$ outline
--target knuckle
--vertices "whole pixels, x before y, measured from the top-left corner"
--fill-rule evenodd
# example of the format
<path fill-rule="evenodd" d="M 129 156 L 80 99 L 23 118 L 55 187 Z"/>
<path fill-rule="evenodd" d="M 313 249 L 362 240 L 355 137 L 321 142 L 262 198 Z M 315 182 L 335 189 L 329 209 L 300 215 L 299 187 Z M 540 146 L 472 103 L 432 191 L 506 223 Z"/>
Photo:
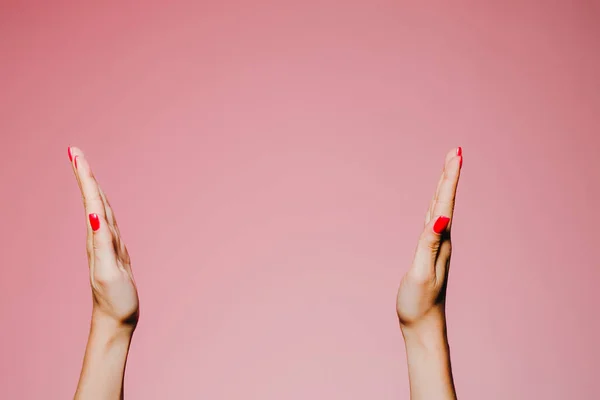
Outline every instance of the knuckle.
<path fill-rule="evenodd" d="M 436 209 L 439 210 L 453 210 L 454 208 L 455 203 L 454 199 L 440 199 L 436 204 Z"/>
<path fill-rule="evenodd" d="M 437 237 L 431 232 L 429 232 L 429 228 L 427 231 L 423 232 L 420 242 L 421 242 L 421 246 L 425 248 L 430 251 L 437 251 L 440 245 L 438 237 Z"/>
<path fill-rule="evenodd" d="M 131 265 L 131 260 L 130 256 L 126 247 L 123 243 L 121 243 L 121 247 L 119 249 L 119 256 L 124 264 L 129 265 Z"/>
<path fill-rule="evenodd" d="M 103 205 L 101 201 L 98 197 L 91 197 L 87 198 L 86 203 L 87 207 L 94 210 L 97 210 L 96 213 L 102 212 L 103 215 L 105 213 L 100 210 L 103 210 Z"/>
<path fill-rule="evenodd" d="M 96 268 L 94 272 L 94 281 L 100 288 L 104 288 L 109 287 L 119 280 L 119 276 L 118 271 L 113 271 L 113 268 Z"/>
<path fill-rule="evenodd" d="M 431 268 L 413 268 L 410 273 L 410 277 L 413 282 L 418 285 L 424 286 L 428 285 L 435 280 L 435 274 Z"/>
<path fill-rule="evenodd" d="M 420 239 L 420 243 L 425 246 L 429 248 L 433 247 L 437 247 L 439 245 L 437 237 L 431 232 L 430 233 L 431 228 L 426 228 L 423 232 Z"/>
<path fill-rule="evenodd" d="M 439 242 L 436 240 L 431 240 L 427 242 L 427 248 L 432 252 L 437 252 L 439 248 Z"/>
<path fill-rule="evenodd" d="M 120 240 L 120 239 L 115 227 L 114 227 L 109 223 L 108 227 L 108 231 L 110 232 L 111 237 L 113 241 L 117 241 Z"/>
<path fill-rule="evenodd" d="M 94 251 L 101 250 L 103 251 L 108 248 L 112 248 L 112 244 L 113 240 L 112 235 L 110 232 L 104 232 L 100 234 L 96 234 L 94 238 L 93 245 L 93 249 Z"/>

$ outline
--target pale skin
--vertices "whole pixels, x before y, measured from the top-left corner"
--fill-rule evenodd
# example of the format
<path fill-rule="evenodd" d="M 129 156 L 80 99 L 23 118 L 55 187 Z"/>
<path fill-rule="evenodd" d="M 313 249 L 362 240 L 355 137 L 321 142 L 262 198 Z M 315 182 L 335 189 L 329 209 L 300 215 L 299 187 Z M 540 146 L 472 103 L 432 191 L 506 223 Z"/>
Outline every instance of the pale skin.
<path fill-rule="evenodd" d="M 462 164 L 462 148 L 451 150 L 446 156 L 444 167 L 434 196 L 425 217 L 425 225 L 418 242 L 412 265 L 402 279 L 398 291 L 396 308 L 405 342 L 408 366 L 411 400 L 453 400 L 457 398 L 452 375 L 446 327 L 445 299 L 451 252 L 450 228 L 454 211 L 455 197 Z"/>
<path fill-rule="evenodd" d="M 82 151 L 75 147 L 69 147 L 69 155 L 74 173 L 82 194 L 86 218 L 87 234 L 87 250 L 93 303 L 91 325 L 80 378 L 74 400 L 123 400 L 123 386 L 126 363 L 130 345 L 139 317 L 139 301 L 129 255 L 118 228 L 114 213 L 106 196 L 98 184 Z M 402 279 L 398 291 L 396 309 L 405 343 L 408 365 L 411 400 L 452 400 L 457 399 L 452 376 L 446 328 L 445 297 L 451 251 L 450 230 L 454 208 L 455 196 L 462 163 L 462 150 L 458 148 L 449 152 L 446 157 L 443 170 L 437 188 L 426 215 L 424 229 L 420 236 L 412 265 Z"/>
<path fill-rule="evenodd" d="M 130 344 L 139 316 L 139 301 L 128 252 L 121 238 L 114 213 L 106 197 L 98 184 L 86 159 L 81 150 L 71 146 L 69 153 L 74 173 L 80 188 L 83 200 L 87 224 L 87 251 L 93 302 L 91 327 L 79 382 L 74 399 L 79 400 L 89 400 L 122 399 L 125 368 Z"/>

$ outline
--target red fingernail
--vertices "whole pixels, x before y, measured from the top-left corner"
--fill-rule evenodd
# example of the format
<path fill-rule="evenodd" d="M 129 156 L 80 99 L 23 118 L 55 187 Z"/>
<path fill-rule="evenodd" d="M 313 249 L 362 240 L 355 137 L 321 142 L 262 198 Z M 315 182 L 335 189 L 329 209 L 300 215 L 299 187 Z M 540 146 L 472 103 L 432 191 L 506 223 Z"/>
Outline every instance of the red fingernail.
<path fill-rule="evenodd" d="M 72 161 L 73 161 L 72 158 L 71 148 L 69 146 L 68 148 L 68 152 L 69 160 Z"/>
<path fill-rule="evenodd" d="M 440 234 L 446 229 L 448 225 L 450 220 L 449 218 L 444 216 L 440 216 L 436 221 L 434 224 L 433 229 L 435 233 Z"/>
<path fill-rule="evenodd" d="M 457 156 L 462 156 L 462 147 L 458 147 L 456 153 Z"/>
<path fill-rule="evenodd" d="M 89 219 L 91 227 L 93 231 L 97 231 L 99 229 L 100 225 L 100 223 L 99 218 L 97 214 L 91 213 L 93 214 L 89 214 Z"/>
<path fill-rule="evenodd" d="M 77 160 L 78 156 L 75 156 L 74 161 L 75 168 L 77 168 Z"/>

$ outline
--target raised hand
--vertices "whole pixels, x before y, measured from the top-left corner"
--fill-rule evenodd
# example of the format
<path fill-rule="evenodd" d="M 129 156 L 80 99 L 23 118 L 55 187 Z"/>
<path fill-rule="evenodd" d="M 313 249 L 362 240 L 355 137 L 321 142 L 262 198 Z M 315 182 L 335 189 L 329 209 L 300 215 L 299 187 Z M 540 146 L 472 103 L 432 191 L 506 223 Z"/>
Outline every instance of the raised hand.
<path fill-rule="evenodd" d="M 119 232 L 114 213 L 105 195 L 96 180 L 89 164 L 82 151 L 74 147 L 69 147 L 69 158 L 82 195 L 86 218 L 87 234 L 87 252 L 93 301 L 91 330 L 79 384 L 75 399 L 122 399 L 122 383 L 126 359 L 130 341 L 139 318 L 139 301 L 128 252 Z"/>
<path fill-rule="evenodd" d="M 451 252 L 450 228 L 453 214 L 456 190 L 462 164 L 462 150 L 459 148 L 447 154 L 443 171 L 437 186 L 436 192 L 431 202 L 425 218 L 425 226 L 420 236 L 413 262 L 411 267 L 402 279 L 397 298 L 397 312 L 402 326 L 413 326 L 429 319 L 443 317 L 445 296 Z"/>
<path fill-rule="evenodd" d="M 397 297 L 397 312 L 405 340 L 407 351 L 412 399 L 452 399 L 456 398 L 452 377 L 446 331 L 445 300 L 452 246 L 450 234 L 454 208 L 456 191 L 462 166 L 462 150 L 460 147 L 448 153 L 446 157 L 443 171 L 438 183 L 437 188 L 426 215 L 424 228 L 419 239 L 412 265 L 401 281 Z"/>

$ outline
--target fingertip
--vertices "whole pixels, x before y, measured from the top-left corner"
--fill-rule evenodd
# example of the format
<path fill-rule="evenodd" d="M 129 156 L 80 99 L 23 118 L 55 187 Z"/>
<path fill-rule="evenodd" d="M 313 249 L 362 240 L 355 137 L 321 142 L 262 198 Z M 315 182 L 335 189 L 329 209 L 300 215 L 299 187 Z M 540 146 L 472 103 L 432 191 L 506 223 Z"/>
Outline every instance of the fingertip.
<path fill-rule="evenodd" d="M 447 228 L 449 224 L 450 218 L 445 216 L 439 216 L 436 220 L 432 228 L 435 233 L 439 235 L 440 234 L 444 232 Z"/>
<path fill-rule="evenodd" d="M 91 213 L 87 215 L 89 219 L 89 224 L 93 241 L 93 248 L 96 250 L 103 251 L 111 248 L 110 245 L 113 240 L 113 233 L 106 219 L 102 213 Z"/>
<path fill-rule="evenodd" d="M 448 163 L 446 167 L 446 171 L 448 172 L 450 177 L 451 176 L 458 175 L 462 167 L 462 162 L 463 158 L 462 153 L 462 149 L 459 156 L 458 151 L 457 149 L 453 154 L 453 155 L 448 161 Z"/>
<path fill-rule="evenodd" d="M 68 153 L 70 161 L 75 162 L 76 159 L 78 158 L 85 157 L 85 156 L 81 149 L 75 146 L 69 146 L 68 149 Z"/>
<path fill-rule="evenodd" d="M 100 220 L 99 216 L 95 213 L 90 213 L 88 217 L 89 217 L 89 220 L 92 231 L 95 232 L 99 230 L 100 226 Z"/>

